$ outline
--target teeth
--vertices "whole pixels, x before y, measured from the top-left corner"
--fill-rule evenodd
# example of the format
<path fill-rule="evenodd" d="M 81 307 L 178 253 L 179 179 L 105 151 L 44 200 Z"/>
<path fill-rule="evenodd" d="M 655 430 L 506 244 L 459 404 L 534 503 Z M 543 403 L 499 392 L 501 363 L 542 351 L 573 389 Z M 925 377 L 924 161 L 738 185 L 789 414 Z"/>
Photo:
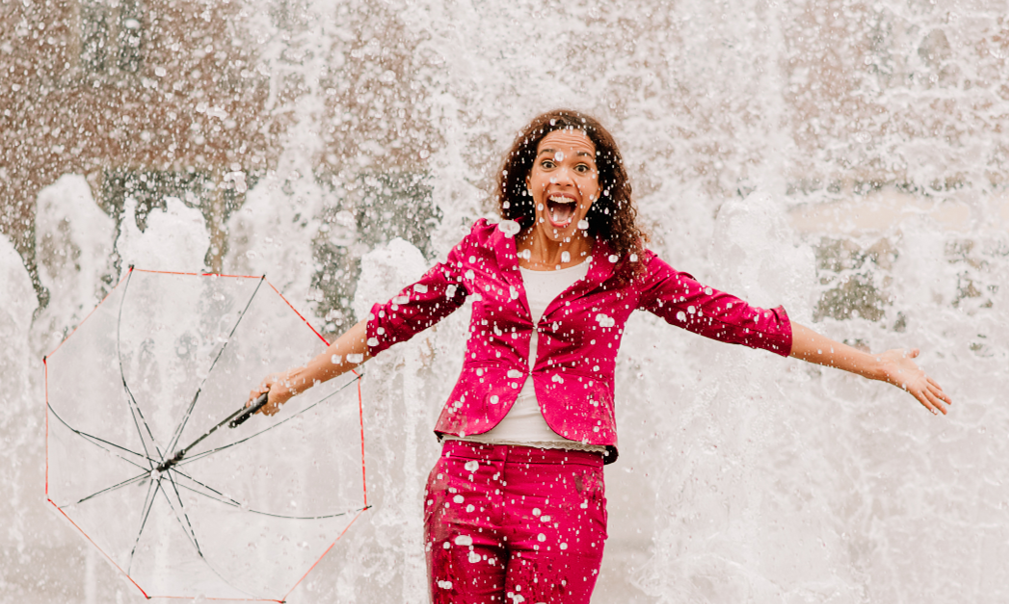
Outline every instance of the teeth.
<path fill-rule="evenodd" d="M 569 224 L 575 211 L 575 202 L 569 198 L 557 196 L 549 198 L 549 213 L 551 220 L 556 226 L 565 227 Z"/>

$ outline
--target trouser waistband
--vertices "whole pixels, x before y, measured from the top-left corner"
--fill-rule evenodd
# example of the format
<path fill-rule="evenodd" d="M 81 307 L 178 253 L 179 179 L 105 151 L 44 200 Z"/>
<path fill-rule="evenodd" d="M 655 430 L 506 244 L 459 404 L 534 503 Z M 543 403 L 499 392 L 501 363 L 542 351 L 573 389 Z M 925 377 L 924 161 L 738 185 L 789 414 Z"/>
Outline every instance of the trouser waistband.
<path fill-rule="evenodd" d="M 556 464 L 572 464 L 594 466 L 601 466 L 605 463 L 603 454 L 595 452 L 566 449 L 536 447 L 513 445 L 499 445 L 457 440 L 446 440 L 443 444 L 442 456 L 519 463 Z"/>

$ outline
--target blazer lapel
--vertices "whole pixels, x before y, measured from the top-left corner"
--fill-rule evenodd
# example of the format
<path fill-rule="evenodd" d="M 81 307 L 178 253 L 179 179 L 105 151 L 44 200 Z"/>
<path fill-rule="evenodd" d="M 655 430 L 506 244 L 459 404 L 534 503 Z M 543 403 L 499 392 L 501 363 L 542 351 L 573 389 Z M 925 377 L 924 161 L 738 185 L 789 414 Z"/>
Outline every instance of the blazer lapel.
<path fill-rule="evenodd" d="M 608 280 L 613 273 L 617 263 L 609 260 L 613 252 L 609 245 L 601 239 L 597 239 L 594 243 L 587 274 L 585 278 L 576 282 L 569 288 L 563 292 L 550 303 L 544 312 L 543 317 L 547 317 L 557 308 L 567 301 L 579 298 L 595 290 Z"/>
<path fill-rule="evenodd" d="M 511 221 L 502 221 L 498 225 L 489 241 L 492 247 L 502 277 L 506 283 L 517 291 L 518 295 L 516 302 L 524 309 L 526 318 L 531 322 L 531 312 L 522 277 L 519 268 L 515 235 L 517 235 L 518 223 Z M 506 223 L 510 223 L 513 227 Z"/>

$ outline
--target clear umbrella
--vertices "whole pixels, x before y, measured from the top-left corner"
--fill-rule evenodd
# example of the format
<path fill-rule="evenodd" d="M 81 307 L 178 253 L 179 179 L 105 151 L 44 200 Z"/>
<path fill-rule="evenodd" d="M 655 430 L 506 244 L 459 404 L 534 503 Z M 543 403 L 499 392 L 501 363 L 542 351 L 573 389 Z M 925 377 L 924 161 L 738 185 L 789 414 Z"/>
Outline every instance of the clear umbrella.
<path fill-rule="evenodd" d="M 47 409 L 47 499 L 147 597 L 201 597 L 225 599 L 282 601 L 367 507 L 365 472 L 359 376 L 327 382 L 293 399 L 275 416 L 256 415 L 243 422 L 235 421 L 251 387 L 266 373 L 306 362 L 326 347 L 326 342 L 265 278 L 154 272 L 132 268 L 114 290 L 45 361 Z"/>

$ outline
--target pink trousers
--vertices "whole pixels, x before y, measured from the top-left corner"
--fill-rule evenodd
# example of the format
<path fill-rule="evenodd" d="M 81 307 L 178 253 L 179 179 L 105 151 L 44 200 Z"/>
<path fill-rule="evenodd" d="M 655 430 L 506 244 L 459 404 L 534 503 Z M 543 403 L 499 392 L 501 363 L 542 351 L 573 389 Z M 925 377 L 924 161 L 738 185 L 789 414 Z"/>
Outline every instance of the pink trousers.
<path fill-rule="evenodd" d="M 443 452 L 428 480 L 425 505 L 426 548 L 432 601 L 436 604 L 520 604 L 588 604 L 597 578 L 607 534 L 602 455 L 587 452 L 502 445 L 488 445 L 451 440 L 445 442 Z"/>

